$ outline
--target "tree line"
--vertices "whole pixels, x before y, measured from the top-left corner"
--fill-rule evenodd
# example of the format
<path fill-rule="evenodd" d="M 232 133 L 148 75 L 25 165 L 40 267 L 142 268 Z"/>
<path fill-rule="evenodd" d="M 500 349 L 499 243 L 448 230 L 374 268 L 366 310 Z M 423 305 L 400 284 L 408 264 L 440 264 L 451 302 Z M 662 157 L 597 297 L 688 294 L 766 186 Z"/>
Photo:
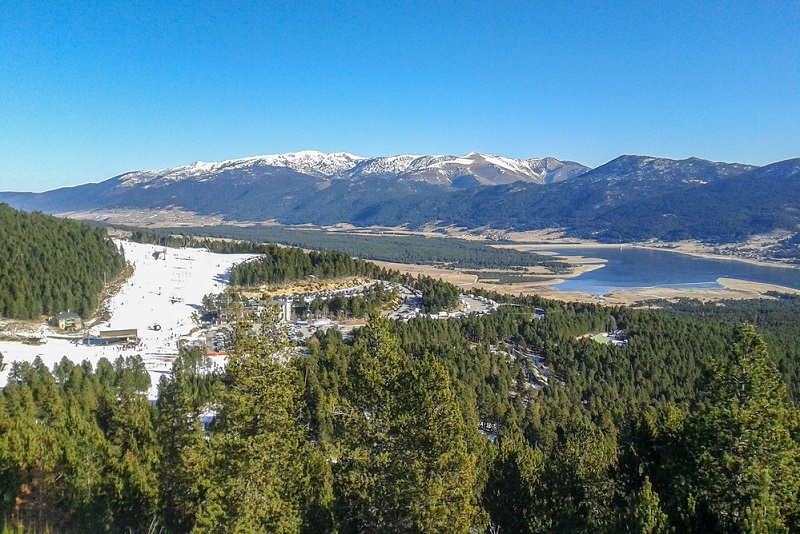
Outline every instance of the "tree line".
<path fill-rule="evenodd" d="M 261 255 L 257 258 L 234 265 L 231 269 L 231 284 L 235 286 L 249 286 L 265 284 L 278 284 L 290 281 L 312 277 L 323 279 L 341 278 L 347 276 L 362 276 L 374 278 L 382 275 L 387 278 L 386 272 L 373 263 L 351 257 L 341 252 L 306 252 L 300 249 L 273 245 L 262 245 Z"/>
<path fill-rule="evenodd" d="M 220 225 L 213 227 L 167 228 L 149 232 L 139 229 L 132 229 L 132 240 L 169 246 L 203 246 L 218 252 L 223 252 L 218 247 L 237 247 L 236 252 L 252 252 L 258 247 L 255 243 L 277 243 L 298 248 L 322 251 L 336 251 L 364 259 L 403 263 L 434 265 L 462 269 L 523 269 L 530 266 L 543 266 L 555 273 L 568 271 L 571 265 L 548 256 L 506 248 L 497 248 L 482 242 L 442 237 L 428 237 L 417 235 L 357 235 L 319 230 L 266 226 L 245 227 Z M 250 243 L 250 250 L 236 246 L 232 242 Z"/>
<path fill-rule="evenodd" d="M 0 315 L 10 318 L 29 319 L 70 310 L 83 316 L 91 314 L 98 304 L 98 297 L 106 281 L 113 280 L 124 268 L 125 258 L 109 238 L 105 229 L 95 228 L 68 220 L 48 216 L 38 212 L 28 213 L 12 209 L 6 204 L 0 204 Z"/>
<path fill-rule="evenodd" d="M 398 292 L 387 288 L 381 283 L 376 283 L 364 289 L 360 295 L 348 297 L 341 294 L 337 294 L 327 300 L 317 297 L 309 303 L 301 301 L 295 306 L 295 311 L 298 316 L 305 318 L 309 313 L 315 316 L 320 313 L 324 315 L 331 314 L 335 316 L 340 315 L 357 318 L 363 318 L 372 313 L 381 312 L 387 305 L 400 299 Z"/>
<path fill-rule="evenodd" d="M 265 284 L 280 284 L 306 278 L 331 279 L 353 276 L 361 276 L 373 279 L 404 284 L 422 292 L 421 311 L 428 313 L 436 313 L 442 310 L 452 309 L 457 306 L 461 292 L 456 286 L 433 277 L 420 275 L 416 277 L 393 270 L 389 270 L 367 261 L 351 257 L 341 252 L 307 252 L 300 249 L 275 245 L 259 245 L 260 256 L 251 260 L 234 265 L 231 269 L 231 285 L 236 286 L 249 286 Z M 363 302 L 350 304 L 363 310 L 356 315 L 363 315 L 366 310 Z"/>

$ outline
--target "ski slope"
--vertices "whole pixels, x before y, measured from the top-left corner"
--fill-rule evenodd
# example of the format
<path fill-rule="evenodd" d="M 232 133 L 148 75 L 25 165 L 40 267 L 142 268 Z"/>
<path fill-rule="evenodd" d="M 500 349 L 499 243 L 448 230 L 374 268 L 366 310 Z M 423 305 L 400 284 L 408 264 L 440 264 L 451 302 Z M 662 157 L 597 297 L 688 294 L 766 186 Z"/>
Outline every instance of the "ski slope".
<path fill-rule="evenodd" d="M 21 361 L 33 361 L 38 355 L 49 369 L 64 356 L 77 364 L 88 359 L 94 366 L 103 356 L 112 362 L 120 356 L 140 355 L 150 373 L 152 386 L 148 396 L 155 399 L 159 377 L 170 371 L 172 362 L 178 353 L 178 341 L 182 338 L 195 338 L 204 334 L 197 329 L 203 295 L 221 292 L 229 282 L 229 270 L 232 265 L 253 257 L 253 254 L 218 254 L 199 249 L 176 249 L 124 241 L 116 243 L 122 245 L 127 260 L 134 268 L 133 274 L 118 292 L 104 303 L 110 313 L 110 320 L 91 326 L 89 335 L 96 335 L 103 330 L 137 329 L 141 343 L 135 349 L 115 346 L 87 346 L 79 343 L 79 336 L 71 339 L 63 337 L 49 326 L 43 325 L 29 334 L 47 339 L 44 345 L 27 345 L 20 342 L 0 341 L 0 349 L 7 367 L 0 374 L 0 388 L 6 384 L 11 363 Z M 152 329 L 159 324 L 160 330 Z"/>

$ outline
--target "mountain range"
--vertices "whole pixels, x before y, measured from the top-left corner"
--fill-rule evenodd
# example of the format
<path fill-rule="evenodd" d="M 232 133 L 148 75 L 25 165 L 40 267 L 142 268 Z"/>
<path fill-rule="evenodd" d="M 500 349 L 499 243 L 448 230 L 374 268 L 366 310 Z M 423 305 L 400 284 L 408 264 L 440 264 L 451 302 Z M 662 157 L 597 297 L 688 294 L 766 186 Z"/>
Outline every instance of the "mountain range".
<path fill-rule="evenodd" d="M 419 182 L 460 189 L 484 185 L 499 185 L 520 181 L 541 184 L 554 183 L 585 173 L 589 168 L 574 162 L 563 162 L 550 157 L 524 160 L 486 155 L 473 152 L 464 156 L 430 156 L 402 155 L 389 157 L 365 158 L 346 153 L 325 153 L 309 150 L 299 152 L 231 160 L 214 163 L 196 162 L 186 166 L 166 170 L 130 172 L 117 177 L 120 187 L 160 187 L 187 180 L 199 182 L 232 179 L 255 184 L 290 171 L 322 180 L 352 180 L 387 179 L 400 181 Z"/>
<path fill-rule="evenodd" d="M 337 224 L 419 227 L 429 223 L 474 228 L 516 229 L 565 228 L 568 234 L 610 241 L 624 241 L 654 238 L 669 240 L 692 238 L 721 242 L 742 240 L 749 235 L 780 229 L 796 231 L 800 222 L 800 158 L 759 167 L 735 163 L 712 162 L 696 158 L 677 160 L 644 156 L 621 156 L 594 169 L 574 162 L 552 158 L 516 159 L 472 152 L 464 156 L 400 156 L 365 158 L 350 154 L 304 151 L 210 163 L 198 162 L 173 169 L 129 172 L 98 183 L 38 193 L 0 193 L 0 200 L 20 209 L 57 213 L 126 208 L 144 210 L 175 208 L 203 215 L 217 215 L 229 221 L 276 221 L 286 224 Z"/>

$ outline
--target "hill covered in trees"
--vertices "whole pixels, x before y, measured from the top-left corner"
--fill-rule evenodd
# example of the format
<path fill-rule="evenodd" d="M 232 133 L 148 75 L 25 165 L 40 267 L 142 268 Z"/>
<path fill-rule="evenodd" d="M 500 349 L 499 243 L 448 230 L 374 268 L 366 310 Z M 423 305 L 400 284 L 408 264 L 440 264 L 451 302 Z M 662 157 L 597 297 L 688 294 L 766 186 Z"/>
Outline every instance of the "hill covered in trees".
<path fill-rule="evenodd" d="M 187 352 L 176 361 L 172 377 L 161 379 L 157 404 L 146 402 L 147 376 L 139 359 L 103 361 L 95 368 L 63 361 L 51 371 L 39 364 L 13 363 L 9 383 L 0 396 L 0 519 L 34 531 L 163 532 L 610 532 L 796 532 L 800 527 L 800 450 L 797 376 L 800 333 L 800 299 L 779 297 L 762 313 L 754 314 L 755 304 L 731 302 L 717 308 L 687 301 L 664 311 L 505 297 L 506 305 L 494 314 L 441 321 L 420 318 L 404 323 L 375 318 L 346 345 L 336 331 L 316 334 L 302 358 L 287 357 L 289 345 L 268 316 L 238 326 L 234 336 L 234 351 L 224 371 Z M 611 324 L 626 331 L 628 346 L 600 345 L 583 335 L 608 328 Z M 534 379 L 532 368 L 545 364 L 548 385 Z M 738 323 L 743 317 L 756 318 L 760 330 Z M 534 308 L 545 310 L 544 319 L 532 318 Z"/>
<path fill-rule="evenodd" d="M 0 204 L 0 316 L 25 319 L 54 314 L 69 309 L 83 316 L 90 314 L 97 305 L 97 299 L 105 280 L 111 280 L 121 272 L 125 264 L 124 257 L 108 237 L 106 230 L 38 213 L 27 213 L 15 210 L 4 204 Z"/>

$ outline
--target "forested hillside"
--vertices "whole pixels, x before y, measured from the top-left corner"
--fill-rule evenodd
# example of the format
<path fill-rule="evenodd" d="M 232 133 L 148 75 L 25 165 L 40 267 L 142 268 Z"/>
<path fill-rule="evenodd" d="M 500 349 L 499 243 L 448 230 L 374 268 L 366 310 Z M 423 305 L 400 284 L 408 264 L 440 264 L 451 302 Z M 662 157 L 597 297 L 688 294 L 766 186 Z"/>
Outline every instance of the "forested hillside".
<path fill-rule="evenodd" d="M 460 293 L 457 287 L 433 277 L 421 276 L 414 277 L 408 274 L 402 274 L 395 270 L 387 270 L 373 263 L 358 259 L 354 259 L 343 253 L 331 252 L 307 252 L 294 248 L 281 247 L 274 245 L 262 245 L 261 250 L 263 255 L 256 259 L 235 265 L 231 270 L 231 285 L 245 285 L 278 284 L 313 276 L 320 279 L 329 279 L 347 276 L 365 276 L 375 279 L 406 284 L 422 292 L 421 308 L 424 313 L 434 313 L 457 306 Z"/>
<path fill-rule="evenodd" d="M 143 396 L 148 380 L 139 359 L 77 366 L 64 361 L 51 372 L 37 364 L 12 364 L 10 383 L 0 395 L 0 489 L 5 523 L 38 531 L 147 532 L 670 532 L 794 532 L 800 530 L 800 421 L 795 391 L 800 341 L 800 300 L 782 297 L 758 315 L 753 304 L 731 302 L 718 309 L 688 302 L 665 311 L 552 302 L 533 297 L 505 299 L 513 305 L 487 316 L 441 321 L 418 319 L 405 323 L 375 318 L 346 345 L 334 330 L 311 339 L 306 357 L 287 359 L 288 342 L 268 317 L 239 325 L 229 366 L 222 372 L 190 352 L 175 361 L 173 377 L 161 379 L 158 404 L 150 405 Z M 624 329 L 628 346 L 600 345 L 584 335 L 611 328 Z M 748 315 L 756 319 L 759 331 L 737 322 Z M 546 365 L 547 386 L 532 370 Z M 544 319 L 531 318 L 535 306 L 544 309 Z"/>
<path fill-rule="evenodd" d="M 103 287 L 104 279 L 111 280 L 121 272 L 125 263 L 124 258 L 107 235 L 105 230 L 37 213 L 27 213 L 15 210 L 4 204 L 0 204 L 0 315 L 9 318 L 34 318 L 44 314 L 51 315 L 69 309 L 83 316 L 92 312 L 97 304 L 97 298 Z"/>

